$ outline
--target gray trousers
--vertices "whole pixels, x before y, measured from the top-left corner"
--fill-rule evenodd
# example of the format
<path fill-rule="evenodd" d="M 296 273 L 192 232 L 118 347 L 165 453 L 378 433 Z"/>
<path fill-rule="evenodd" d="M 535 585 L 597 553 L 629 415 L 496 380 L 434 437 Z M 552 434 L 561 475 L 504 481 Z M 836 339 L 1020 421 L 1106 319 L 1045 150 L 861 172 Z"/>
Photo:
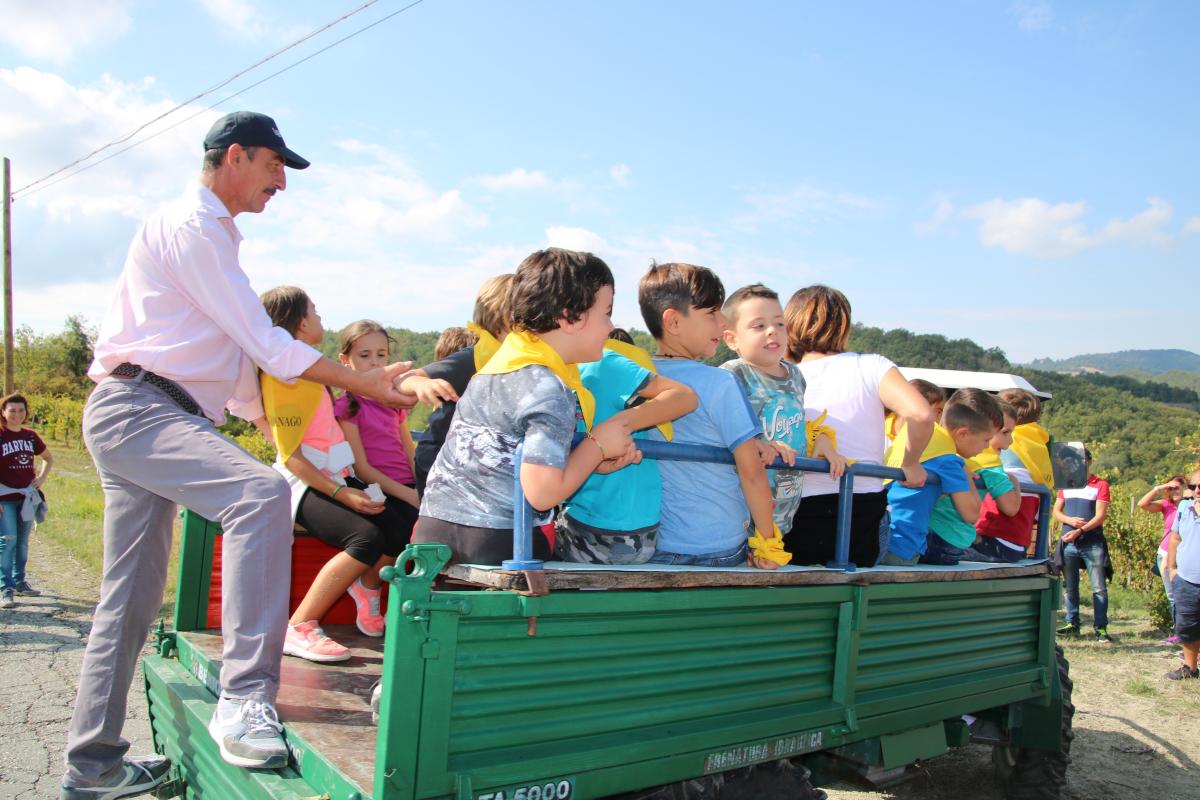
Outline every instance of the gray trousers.
<path fill-rule="evenodd" d="M 87 401 L 83 418 L 84 440 L 97 466 L 105 496 L 103 575 L 99 600 L 83 661 L 79 691 L 68 733 L 65 783 L 85 787 L 118 770 L 130 743 L 121 737 L 135 664 L 162 601 L 177 503 L 221 524 L 223 663 L 220 676 L 223 696 L 275 702 L 287 620 L 292 531 L 288 486 L 281 475 L 217 432 L 211 420 L 186 413 L 162 391 L 137 379 L 105 378 Z"/>

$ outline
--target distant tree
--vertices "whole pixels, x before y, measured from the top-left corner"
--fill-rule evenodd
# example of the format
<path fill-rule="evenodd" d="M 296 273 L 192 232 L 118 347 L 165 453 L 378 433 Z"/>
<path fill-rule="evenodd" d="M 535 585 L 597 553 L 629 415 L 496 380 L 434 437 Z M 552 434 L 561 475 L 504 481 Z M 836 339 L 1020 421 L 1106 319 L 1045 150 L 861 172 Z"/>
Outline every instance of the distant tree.
<path fill-rule="evenodd" d="M 17 328 L 14 337 L 14 375 L 17 389 L 25 393 L 72 397 L 78 399 L 85 398 L 93 385 L 87 375 L 93 356 L 93 350 L 97 331 L 80 315 L 71 315 L 66 318 L 62 332 L 50 334 L 37 334 L 28 325 Z"/>

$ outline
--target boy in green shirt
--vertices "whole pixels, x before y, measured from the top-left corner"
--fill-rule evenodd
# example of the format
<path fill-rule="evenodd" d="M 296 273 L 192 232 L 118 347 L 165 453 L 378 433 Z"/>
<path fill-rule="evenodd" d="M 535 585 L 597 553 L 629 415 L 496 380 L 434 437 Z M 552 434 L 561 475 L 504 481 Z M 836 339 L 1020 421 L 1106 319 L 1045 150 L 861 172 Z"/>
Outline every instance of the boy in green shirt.
<path fill-rule="evenodd" d="M 1021 495 L 1016 481 L 1005 472 L 998 453 L 1011 445 L 1017 412 L 1007 403 L 996 401 L 1003 414 L 1003 425 L 989 441 L 989 447 L 966 461 L 966 467 L 976 476 L 983 479 L 986 489 L 978 490 L 981 501 L 985 495 L 991 495 L 1000 511 L 1009 516 L 1014 516 L 1020 507 Z M 974 523 L 965 520 L 948 495 L 943 495 L 935 504 L 930 520 L 930 531 L 951 545 L 965 550 L 959 559 L 963 561 L 1002 561 L 972 548 L 978 537 Z"/>

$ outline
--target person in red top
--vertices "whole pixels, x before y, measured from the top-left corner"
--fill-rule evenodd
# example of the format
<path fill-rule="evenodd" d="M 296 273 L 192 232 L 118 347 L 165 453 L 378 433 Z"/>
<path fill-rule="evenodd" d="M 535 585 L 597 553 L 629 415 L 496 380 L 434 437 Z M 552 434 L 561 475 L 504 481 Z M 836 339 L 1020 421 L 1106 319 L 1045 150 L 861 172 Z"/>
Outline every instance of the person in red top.
<path fill-rule="evenodd" d="M 1080 630 L 1079 593 L 1079 570 L 1086 567 L 1092 584 L 1095 638 L 1102 644 L 1113 642 L 1107 631 L 1107 605 L 1106 572 L 1109 568 L 1107 548 L 1103 530 L 1110 498 L 1110 488 L 1108 482 L 1089 472 L 1092 462 L 1091 453 L 1085 448 L 1085 460 L 1088 472 L 1087 484 L 1083 488 L 1059 490 L 1052 514 L 1063 526 L 1060 546 L 1062 555 L 1067 623 L 1057 632 L 1063 635 L 1078 635 Z"/>
<path fill-rule="evenodd" d="M 0 532 L 0 607 L 9 608 L 15 605 L 14 595 L 37 595 L 41 593 L 29 584 L 25 574 L 30 530 L 42 498 L 38 491 L 51 469 L 53 460 L 42 439 L 33 431 L 23 427 L 28 414 L 28 403 L 24 397 L 14 393 L 0 401 L 2 420 L 0 427 Z M 34 458 L 39 456 L 43 462 L 40 471 L 35 471 Z"/>

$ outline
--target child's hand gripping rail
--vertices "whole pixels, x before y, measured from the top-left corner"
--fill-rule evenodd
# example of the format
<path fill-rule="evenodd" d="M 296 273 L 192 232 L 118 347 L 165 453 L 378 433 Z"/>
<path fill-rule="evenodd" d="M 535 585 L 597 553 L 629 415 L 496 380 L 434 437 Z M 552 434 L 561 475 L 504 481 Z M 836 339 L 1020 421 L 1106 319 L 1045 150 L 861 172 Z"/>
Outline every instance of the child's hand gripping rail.
<path fill-rule="evenodd" d="M 858 567 L 849 562 L 850 525 L 853 502 L 853 482 L 856 475 L 886 479 L 904 480 L 903 470 L 858 461 L 848 466 L 840 481 L 835 559 L 826 566 L 850 572 Z M 514 460 L 514 516 L 513 533 L 514 559 L 502 562 L 502 568 L 517 571 L 541 570 L 544 562 L 532 558 L 532 540 L 531 509 L 521 488 L 520 471 L 523 447 L 519 445 Z M 635 444 L 646 459 L 734 464 L 734 457 L 729 451 L 715 446 L 664 442 L 636 439 Z M 1039 495 L 1038 528 L 1036 558 L 1047 558 L 1049 519 L 1053 499 L 1050 491 L 1041 485 L 1020 483 L 1021 492 Z M 795 459 L 794 465 L 786 465 L 780 457 L 766 468 L 772 469 L 795 469 L 806 472 L 829 473 L 829 463 L 823 459 L 801 457 Z M 586 437 L 577 433 L 573 445 L 577 445 Z M 940 481 L 932 474 L 928 479 L 935 484 Z M 977 479 L 978 488 L 985 488 L 981 479 Z"/>

